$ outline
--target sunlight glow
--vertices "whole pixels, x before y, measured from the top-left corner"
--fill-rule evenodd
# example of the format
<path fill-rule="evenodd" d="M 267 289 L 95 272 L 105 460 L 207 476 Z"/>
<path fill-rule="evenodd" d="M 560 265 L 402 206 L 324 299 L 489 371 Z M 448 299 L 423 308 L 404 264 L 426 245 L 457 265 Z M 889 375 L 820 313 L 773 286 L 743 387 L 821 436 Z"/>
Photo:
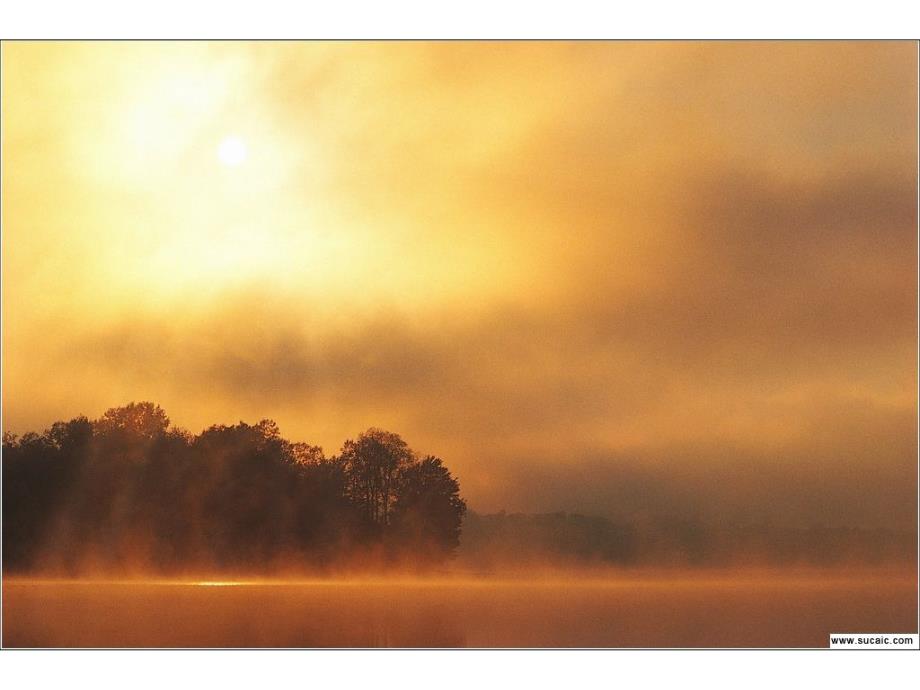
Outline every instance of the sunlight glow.
<path fill-rule="evenodd" d="M 245 585 L 250 583 L 235 581 L 200 581 L 195 583 L 198 586 L 216 587 L 231 586 Z"/>
<path fill-rule="evenodd" d="M 248 155 L 247 147 L 244 141 L 238 137 L 234 136 L 230 136 L 223 139 L 219 144 L 217 153 L 219 161 L 224 165 L 230 167 L 234 167 L 238 166 L 244 162 Z"/>

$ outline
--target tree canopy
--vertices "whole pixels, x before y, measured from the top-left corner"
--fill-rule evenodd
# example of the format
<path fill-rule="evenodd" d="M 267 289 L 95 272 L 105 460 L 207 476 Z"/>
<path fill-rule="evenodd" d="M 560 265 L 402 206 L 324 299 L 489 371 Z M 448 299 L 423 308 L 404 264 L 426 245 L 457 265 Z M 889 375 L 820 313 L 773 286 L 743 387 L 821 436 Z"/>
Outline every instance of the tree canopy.
<path fill-rule="evenodd" d="M 108 410 L 96 421 L 83 417 L 56 423 L 43 433 L 3 436 L 3 553 L 5 570 L 54 570 L 72 574 L 87 570 L 190 571 L 227 571 L 312 570 L 342 566 L 382 567 L 409 562 L 420 567 L 437 565 L 454 555 L 466 507 L 457 481 L 440 459 L 426 455 L 421 461 L 398 434 L 374 428 L 344 442 L 341 453 L 327 458 L 319 446 L 285 440 L 274 421 L 211 426 L 196 436 L 172 426 L 160 406 L 143 401 Z"/>

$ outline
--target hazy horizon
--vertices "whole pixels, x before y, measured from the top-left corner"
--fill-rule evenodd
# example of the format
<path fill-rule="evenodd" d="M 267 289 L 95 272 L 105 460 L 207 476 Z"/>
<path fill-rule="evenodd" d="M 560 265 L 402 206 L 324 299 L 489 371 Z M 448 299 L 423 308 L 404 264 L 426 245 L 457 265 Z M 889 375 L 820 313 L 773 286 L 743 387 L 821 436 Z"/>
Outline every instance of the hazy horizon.
<path fill-rule="evenodd" d="M 3 428 L 18 433 L 133 401 L 156 400 L 176 424 L 196 433 L 210 424 L 275 419 L 285 437 L 320 445 L 329 453 L 371 425 L 396 430 L 420 451 L 442 456 L 460 480 L 464 497 L 477 512 L 579 512 L 629 520 L 662 513 L 707 521 L 910 528 L 916 524 L 916 51 L 913 42 L 723 43 L 3 43 Z"/>

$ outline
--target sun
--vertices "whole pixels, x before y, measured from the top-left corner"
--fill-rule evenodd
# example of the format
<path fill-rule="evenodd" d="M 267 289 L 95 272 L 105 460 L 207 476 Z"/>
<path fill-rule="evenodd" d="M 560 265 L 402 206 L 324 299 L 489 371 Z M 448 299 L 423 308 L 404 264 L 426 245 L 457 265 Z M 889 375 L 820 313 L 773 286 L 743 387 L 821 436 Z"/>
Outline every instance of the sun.
<path fill-rule="evenodd" d="M 244 162 L 248 155 L 248 150 L 245 141 L 236 136 L 228 136 L 221 140 L 217 150 L 217 156 L 219 161 L 224 165 L 230 167 L 234 167 L 238 166 Z"/>

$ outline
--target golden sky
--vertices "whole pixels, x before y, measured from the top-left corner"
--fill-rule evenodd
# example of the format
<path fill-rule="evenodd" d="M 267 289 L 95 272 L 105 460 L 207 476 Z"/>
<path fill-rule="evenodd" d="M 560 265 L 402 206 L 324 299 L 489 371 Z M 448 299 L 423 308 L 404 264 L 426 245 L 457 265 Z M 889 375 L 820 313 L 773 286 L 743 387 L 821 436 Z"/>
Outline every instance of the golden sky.
<path fill-rule="evenodd" d="M 196 432 L 210 423 L 274 418 L 288 438 L 322 444 L 328 452 L 372 424 L 399 431 L 416 450 L 440 454 L 457 475 L 474 510 L 570 510 L 633 517 L 664 513 L 702 518 L 838 524 L 913 524 L 916 486 L 916 45 L 910 42 L 720 43 L 4 43 L 2 55 L 3 427 L 19 432 L 142 398 L 159 402 L 175 423 Z"/>

